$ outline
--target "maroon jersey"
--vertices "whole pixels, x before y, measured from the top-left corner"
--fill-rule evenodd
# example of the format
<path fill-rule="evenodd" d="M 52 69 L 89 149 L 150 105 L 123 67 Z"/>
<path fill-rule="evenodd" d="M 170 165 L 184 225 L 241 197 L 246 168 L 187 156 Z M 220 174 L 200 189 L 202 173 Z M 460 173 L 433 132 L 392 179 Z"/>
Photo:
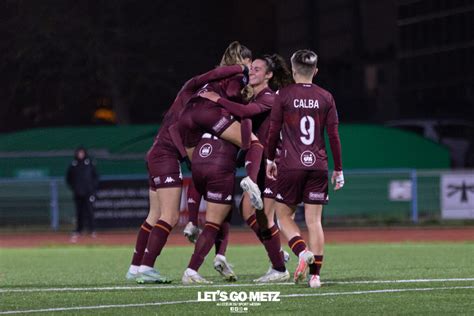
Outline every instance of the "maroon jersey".
<path fill-rule="evenodd" d="M 337 111 L 333 97 L 329 92 L 314 84 L 297 83 L 288 86 L 277 92 L 274 105 L 272 109 L 270 129 L 267 142 L 267 158 L 274 161 L 277 144 L 282 131 L 282 149 L 279 166 L 286 170 L 328 170 L 328 165 L 324 137 L 324 129 L 327 129 L 334 160 L 335 170 L 342 170 L 340 142 L 337 131 L 338 121 Z"/>
<path fill-rule="evenodd" d="M 178 121 L 179 116 L 189 101 L 201 87 L 207 83 L 236 75 L 242 72 L 242 69 L 240 65 L 234 65 L 232 66 L 225 66 L 216 68 L 204 74 L 196 76 L 186 82 L 179 92 L 173 103 L 165 115 L 160 130 L 157 135 L 152 146 L 148 152 L 147 156 L 153 155 L 155 152 L 159 151 L 158 147 L 163 147 L 161 151 L 167 151 L 171 155 L 175 156 L 177 160 L 181 156 L 172 139 L 168 129 L 172 125 Z"/>
<path fill-rule="evenodd" d="M 205 85 L 211 82 L 218 80 L 225 81 L 224 78 L 230 77 L 242 73 L 242 69 L 240 65 L 235 65 L 231 66 L 225 66 L 216 68 L 204 74 L 194 77 L 186 82 L 178 94 L 172 105 L 165 115 L 163 122 L 163 125 L 170 126 L 176 122 L 180 113 L 181 113 L 185 106 L 192 98 L 196 96 L 196 92 Z M 219 86 L 219 83 L 215 84 Z"/>
<path fill-rule="evenodd" d="M 237 153 L 239 148 L 231 143 L 214 136 L 209 133 L 205 133 L 194 150 L 192 160 L 193 166 L 197 165 L 208 164 L 206 172 L 211 175 L 214 171 L 219 170 L 233 172 L 235 171 Z"/>
<path fill-rule="evenodd" d="M 210 133 L 214 135 L 219 136 L 235 121 L 228 111 L 220 107 L 215 106 L 215 102 L 199 97 L 198 91 L 186 105 L 179 117 L 178 123 L 172 127 L 173 140 L 177 141 L 180 139 L 184 146 L 190 148 L 195 147 L 204 133 Z M 242 98 L 241 91 L 243 87 L 243 77 L 240 75 L 235 75 L 228 78 L 204 86 L 201 90 L 205 89 L 211 91 L 213 91 L 224 97 L 240 101 Z"/>

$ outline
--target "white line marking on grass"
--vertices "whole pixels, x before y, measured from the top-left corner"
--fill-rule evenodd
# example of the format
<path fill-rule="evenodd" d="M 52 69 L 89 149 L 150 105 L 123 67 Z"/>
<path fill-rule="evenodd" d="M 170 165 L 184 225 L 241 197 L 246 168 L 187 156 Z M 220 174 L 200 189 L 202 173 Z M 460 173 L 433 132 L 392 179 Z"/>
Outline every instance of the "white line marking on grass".
<path fill-rule="evenodd" d="M 79 291 L 110 291 L 133 290 L 164 289 L 178 289 L 193 288 L 234 287 L 266 286 L 281 285 L 292 285 L 295 283 L 289 282 L 281 283 L 264 284 L 254 283 L 240 284 L 236 283 L 230 284 L 195 285 L 157 285 L 135 286 L 125 286 L 103 287 L 87 287 L 65 288 L 46 288 L 0 289 L 0 293 L 17 293 L 40 292 L 61 292 L 68 291 L 72 292 Z M 444 279 L 418 279 L 396 280 L 373 280 L 363 281 L 365 280 L 357 281 L 330 281 L 322 282 L 322 284 L 339 284 L 343 285 L 360 284 L 384 284 L 415 283 L 447 282 L 459 282 L 474 281 L 474 278 L 446 278 Z"/>
<path fill-rule="evenodd" d="M 0 293 L 11 293 L 40 292 L 44 292 L 83 291 L 109 291 L 132 290 L 162 289 L 175 289 L 198 288 L 231 287 L 241 287 L 260 286 L 283 285 L 294 285 L 294 283 L 286 282 L 284 283 L 261 284 L 257 283 L 241 284 L 236 283 L 230 284 L 218 284 L 196 285 L 157 285 L 135 286 L 127 286 L 105 287 L 88 287 L 80 288 L 82 287 L 72 288 L 42 288 L 20 289 L 0 289 Z"/>
<path fill-rule="evenodd" d="M 372 294 L 383 293 L 405 292 L 418 291 L 427 291 L 444 290 L 467 289 L 474 289 L 474 286 L 459 286 L 455 287 L 449 287 L 427 288 L 422 288 L 400 289 L 394 289 L 372 290 L 364 291 L 342 292 L 338 292 L 316 293 L 306 293 L 294 294 L 280 295 L 280 297 L 304 297 L 323 296 L 327 296 L 350 295 Z"/>
<path fill-rule="evenodd" d="M 186 300 L 182 301 L 157 302 L 151 303 L 130 304 L 110 305 L 82 306 L 72 307 L 48 308 L 44 309 L 7 311 L 0 312 L 0 315 L 11 314 L 47 312 L 55 312 L 85 310 L 91 310 L 113 308 L 141 307 L 150 306 L 173 305 L 192 303 L 198 303 L 198 300 Z M 340 292 L 314 293 L 306 293 L 294 294 L 280 295 L 280 297 L 292 298 L 299 297 L 335 296 L 346 295 L 378 294 L 383 293 L 405 292 L 424 291 L 451 290 L 466 289 L 474 289 L 474 286 L 459 286 L 455 287 L 422 288 L 402 289 L 392 289 L 378 290 L 362 291 Z"/>
<path fill-rule="evenodd" d="M 373 284 L 396 283 L 420 283 L 441 282 L 445 282 L 474 281 L 474 278 L 448 278 L 446 279 L 416 279 L 394 280 L 372 280 L 362 281 L 364 280 L 358 281 L 332 281 L 322 282 L 322 284 Z"/>

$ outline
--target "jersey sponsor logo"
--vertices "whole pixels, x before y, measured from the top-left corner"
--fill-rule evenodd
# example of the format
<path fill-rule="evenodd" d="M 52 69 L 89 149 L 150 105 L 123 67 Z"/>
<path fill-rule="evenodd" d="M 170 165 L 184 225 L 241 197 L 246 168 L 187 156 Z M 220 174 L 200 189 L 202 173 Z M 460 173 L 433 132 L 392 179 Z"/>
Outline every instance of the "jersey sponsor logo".
<path fill-rule="evenodd" d="M 177 180 L 175 180 L 171 177 L 167 177 L 164 182 L 165 184 L 168 183 L 173 183 Z"/>
<path fill-rule="evenodd" d="M 211 155 L 213 148 L 211 144 L 207 143 L 205 143 L 200 147 L 199 152 L 200 157 L 205 158 L 209 157 Z"/>
<path fill-rule="evenodd" d="M 222 117 L 212 128 L 214 131 L 215 132 L 219 132 L 229 121 L 226 117 Z"/>
<path fill-rule="evenodd" d="M 264 193 L 267 194 L 273 194 L 273 192 L 270 188 L 266 187 L 268 188 L 265 188 Z"/>
<path fill-rule="evenodd" d="M 232 199 L 232 195 L 228 195 L 225 200 L 226 201 L 231 201 Z"/>
<path fill-rule="evenodd" d="M 193 204 L 197 203 L 196 202 L 194 199 L 190 198 L 188 198 L 187 203 Z"/>
<path fill-rule="evenodd" d="M 156 185 L 160 185 L 161 184 L 161 180 L 160 177 L 155 177 L 154 176 L 153 181 L 155 184 Z"/>
<path fill-rule="evenodd" d="M 279 192 L 276 196 L 276 199 L 281 200 L 283 200 L 284 199 L 280 193 Z"/>
<path fill-rule="evenodd" d="M 296 108 L 315 109 L 319 109 L 319 103 L 317 99 L 294 99 L 293 102 L 294 107 Z"/>
<path fill-rule="evenodd" d="M 325 200 L 325 193 L 315 192 L 310 192 L 309 195 L 309 199 L 312 200 Z"/>
<path fill-rule="evenodd" d="M 222 193 L 208 191 L 207 193 L 207 197 L 208 199 L 217 200 L 222 200 Z"/>
<path fill-rule="evenodd" d="M 304 151 L 301 155 L 300 160 L 303 165 L 307 167 L 310 167 L 314 165 L 316 161 L 316 158 L 314 154 L 310 151 Z"/>

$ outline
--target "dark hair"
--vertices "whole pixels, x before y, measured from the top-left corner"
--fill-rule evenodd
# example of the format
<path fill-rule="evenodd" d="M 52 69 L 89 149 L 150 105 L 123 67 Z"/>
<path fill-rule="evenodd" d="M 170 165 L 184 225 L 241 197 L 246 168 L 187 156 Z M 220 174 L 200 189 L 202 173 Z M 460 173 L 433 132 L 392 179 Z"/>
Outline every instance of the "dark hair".
<path fill-rule="evenodd" d="M 267 72 L 273 72 L 273 76 L 268 83 L 269 87 L 274 91 L 276 91 L 290 84 L 294 83 L 291 73 L 288 66 L 283 57 L 277 54 L 271 55 L 264 55 L 260 59 L 264 61 L 267 67 Z"/>
<path fill-rule="evenodd" d="M 317 60 L 318 58 L 315 52 L 307 49 L 299 50 L 294 53 L 291 58 L 292 67 L 294 71 L 301 75 L 308 77 L 313 73 L 317 66 Z"/>

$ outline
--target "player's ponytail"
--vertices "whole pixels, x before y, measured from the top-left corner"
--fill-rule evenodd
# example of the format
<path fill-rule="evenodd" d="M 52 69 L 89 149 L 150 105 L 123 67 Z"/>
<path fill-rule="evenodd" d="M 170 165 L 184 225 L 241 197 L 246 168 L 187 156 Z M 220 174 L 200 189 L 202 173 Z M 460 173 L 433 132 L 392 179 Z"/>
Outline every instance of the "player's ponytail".
<path fill-rule="evenodd" d="M 233 41 L 227 48 L 220 62 L 220 66 L 227 66 L 239 64 L 243 66 L 245 58 L 252 59 L 252 52 L 245 46 L 240 44 L 238 41 Z M 248 84 L 242 89 L 241 93 L 244 100 L 247 101 L 251 99 L 253 95 L 253 90 Z"/>
<path fill-rule="evenodd" d="M 264 60 L 267 66 L 267 73 L 272 71 L 273 75 L 268 83 L 269 87 L 274 91 L 276 91 L 290 84 L 294 83 L 291 73 L 283 57 L 277 54 L 271 55 L 264 55 L 262 59 Z"/>

